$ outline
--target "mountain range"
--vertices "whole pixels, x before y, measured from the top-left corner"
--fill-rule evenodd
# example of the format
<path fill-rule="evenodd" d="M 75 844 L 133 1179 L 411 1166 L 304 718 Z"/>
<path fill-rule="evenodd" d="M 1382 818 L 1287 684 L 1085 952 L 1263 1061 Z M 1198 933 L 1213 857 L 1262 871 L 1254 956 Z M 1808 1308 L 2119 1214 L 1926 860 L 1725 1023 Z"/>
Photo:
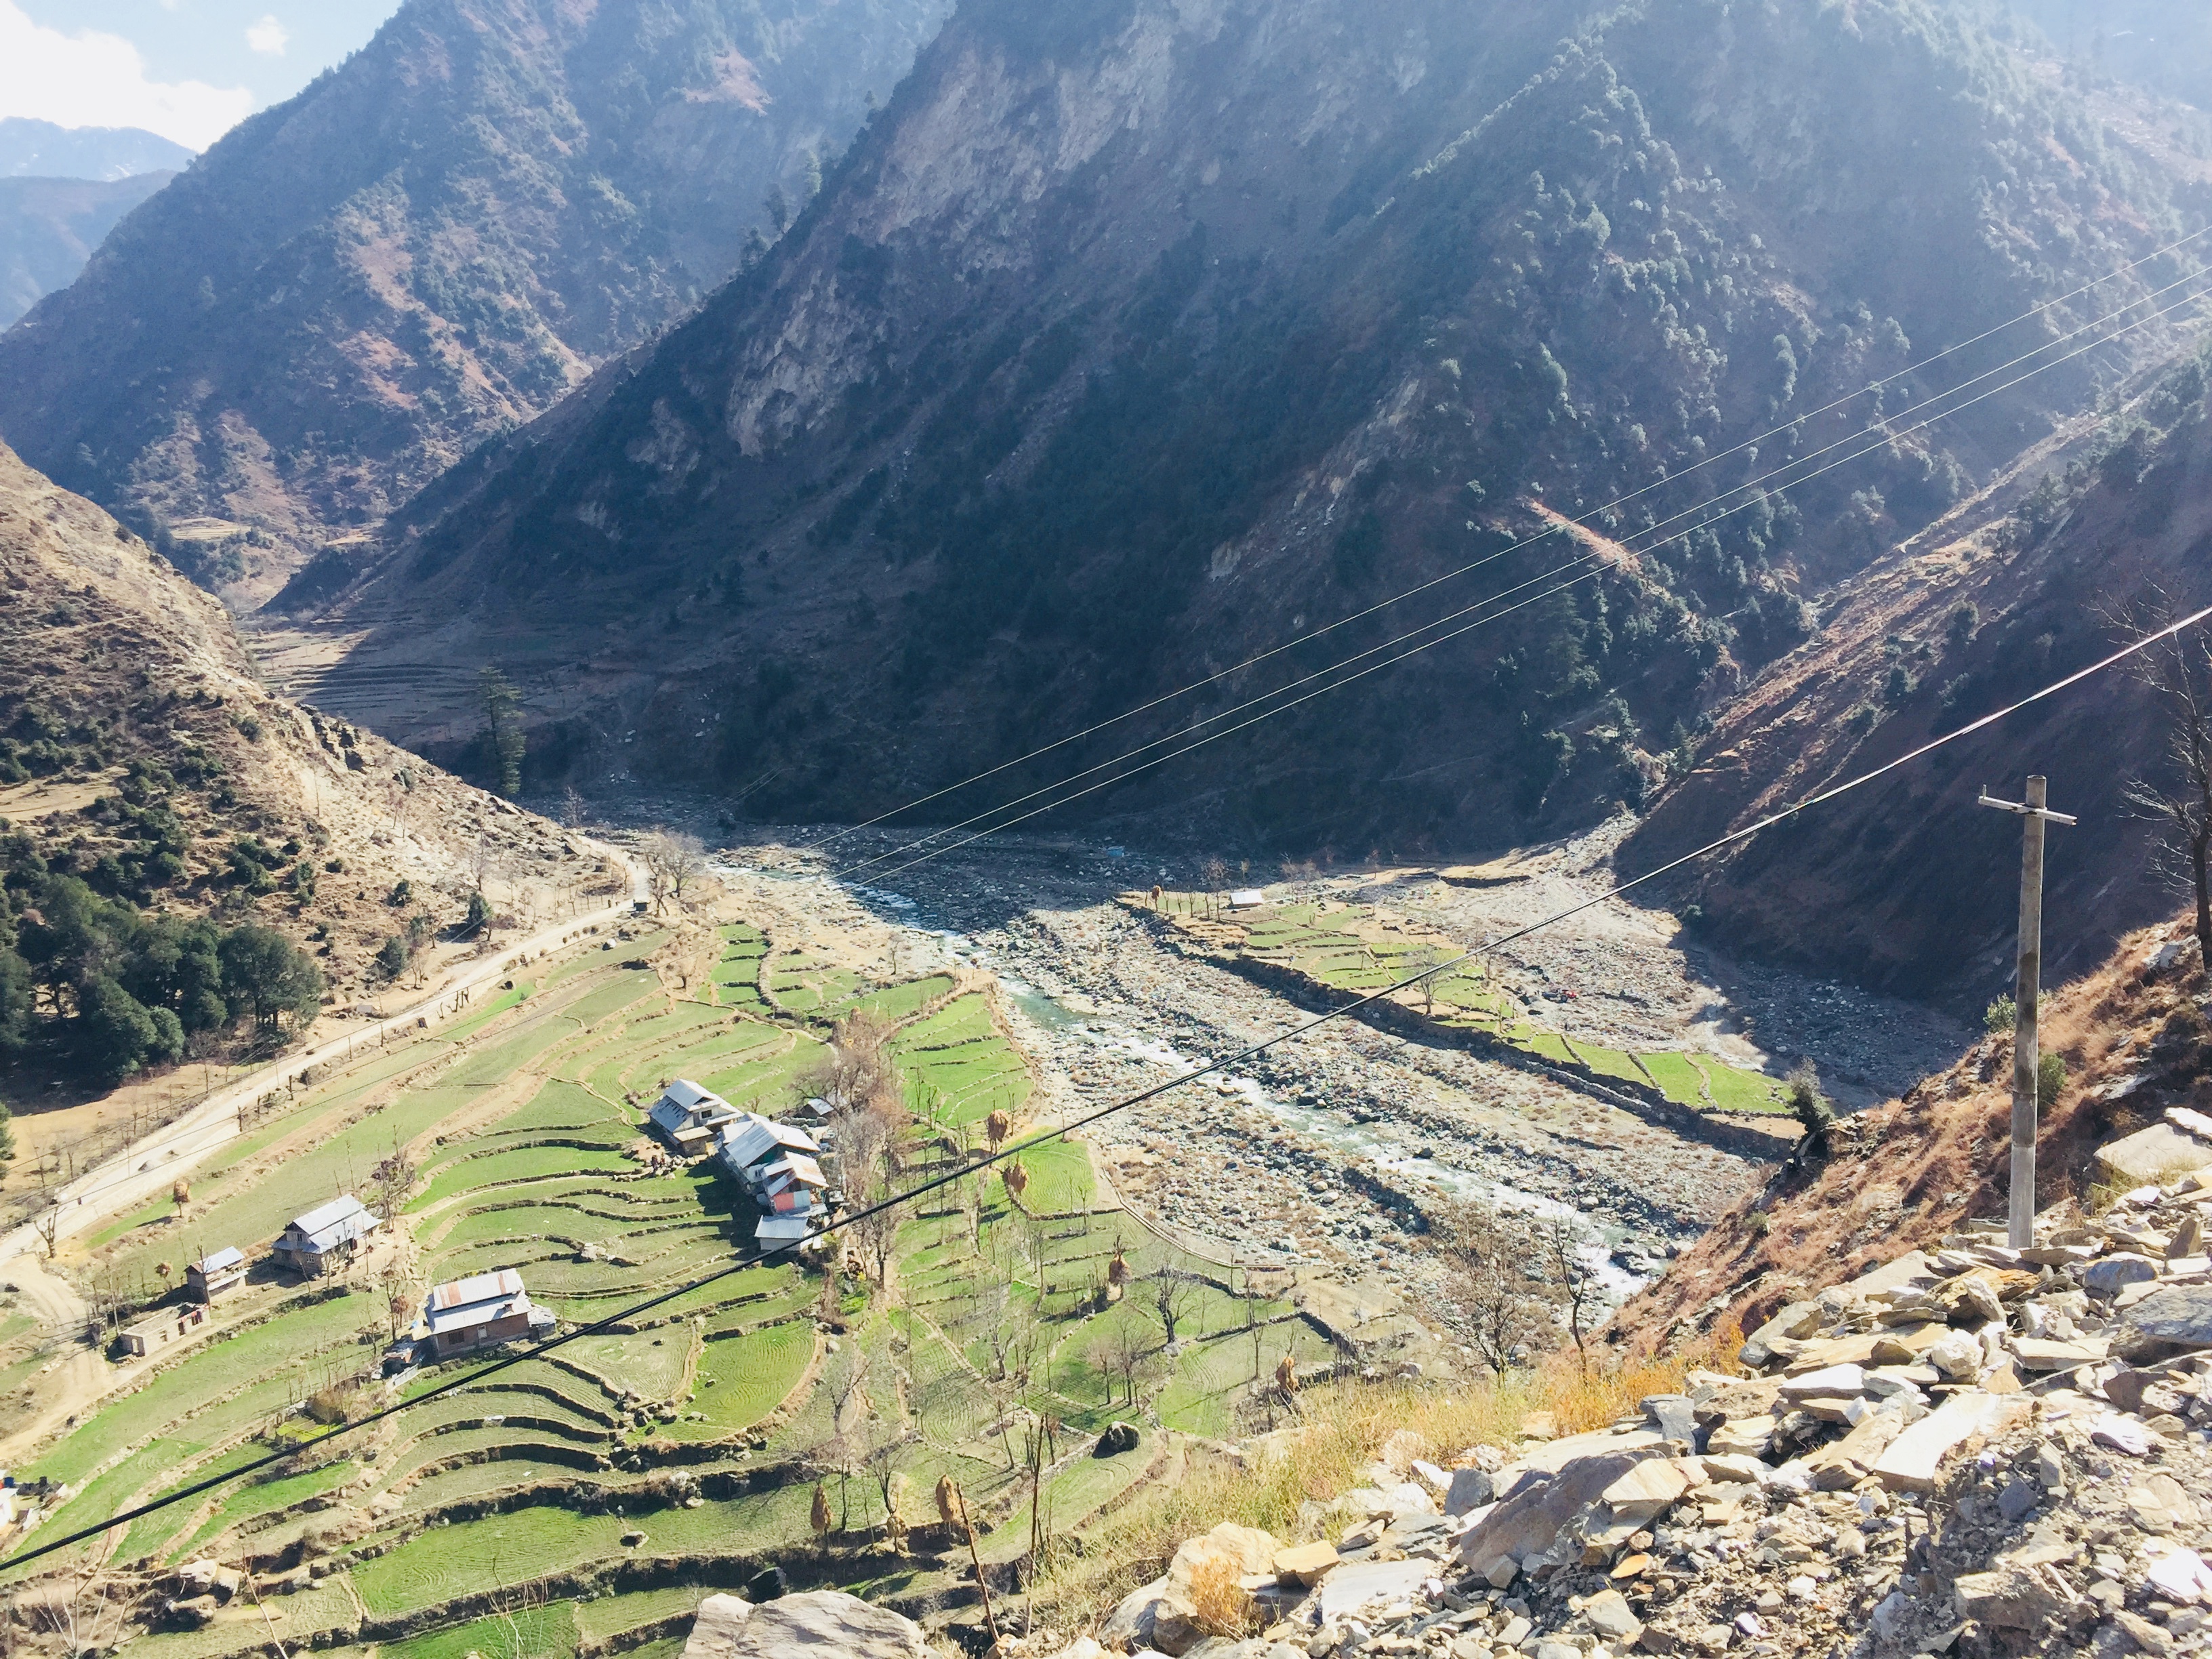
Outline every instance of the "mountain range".
<path fill-rule="evenodd" d="M 1650 815 L 1631 853 L 1684 847 L 1833 764 L 1934 728 L 1987 689 L 2090 649 L 2125 489 L 2106 483 L 2132 431 L 2167 456 L 2193 443 L 2188 369 L 2212 222 L 2212 122 L 2173 77 L 2069 45 L 2063 0 L 1891 0 L 1748 9 L 1721 0 L 1064 0 L 740 7 L 732 0 L 410 0 L 366 52 L 233 135 L 117 229 L 81 279 L 0 339 L 0 430 L 63 482 L 100 500 L 238 608 L 275 683 L 458 768 L 484 768 L 483 669 L 504 671 L 530 722 L 528 787 L 640 779 L 722 792 L 762 817 L 850 820 L 928 795 L 927 820 L 1109 822 L 1288 854 L 1494 848 L 1583 828 L 1626 806 Z M 1784 860 L 1767 838 L 1682 899 L 1765 948 L 1918 991 L 1995 973 L 2008 886 L 1988 823 L 1911 866 L 1955 907 L 1910 939 L 1880 906 L 1827 927 L 1867 880 L 1892 882 L 1938 832 L 1915 796 L 1890 852 L 1869 819 Z M 2148 881 L 2080 887 L 2053 887 L 2110 935 L 2165 899 Z M 2047 541 L 1997 529 L 2057 493 L 2074 506 Z M 2186 63 L 2187 9 L 2130 0 L 2172 52 Z M 2105 790 L 2156 757 L 2123 743 L 2085 780 Z M 2139 854 L 2138 829 L 2080 839 L 2085 858 Z M 2102 688 L 2086 708 L 2141 714 Z"/>
<path fill-rule="evenodd" d="M 480 441 L 539 415 L 608 357 L 638 343 L 715 287 L 777 230 L 942 17 L 944 0 L 638 0 L 581 7 L 549 0 L 414 0 L 362 51 L 287 103 L 246 121 L 110 237 L 81 278 L 0 337 L 0 431 L 36 466 L 118 511 L 204 584 L 251 604 L 328 542 L 361 532 Z"/>
<path fill-rule="evenodd" d="M 994 781 L 1005 799 L 1212 716 L 1490 594 L 1521 609 L 1078 808 L 1086 814 L 1201 802 L 1216 830 L 1296 848 L 1492 844 L 1641 801 L 1663 787 L 1702 720 L 1818 620 L 1806 601 L 1934 520 L 2179 340 L 2200 246 L 2206 178 L 2175 139 L 2193 117 L 2143 99 L 2124 125 L 2060 85 L 2039 40 L 2001 14 L 1913 1 L 1751 13 L 1705 0 L 1571 7 L 1124 3 L 1032 9 L 969 0 L 775 252 L 538 422 L 447 473 L 397 516 L 368 571 L 314 629 L 264 639 L 278 672 L 435 753 L 456 754 L 474 727 L 468 676 L 497 660 L 527 690 L 554 766 L 617 765 L 745 791 L 761 811 L 827 817 L 872 813 L 1216 672 L 1202 691 Z M 1245 670 L 1251 655 L 1478 561 L 1480 569 Z M 2040 345 L 2028 370 L 1965 384 Z M 1948 395 L 1960 411 L 1931 427 L 1917 410 Z"/>
<path fill-rule="evenodd" d="M 65 128 L 46 121 L 21 117 L 0 118 L 0 178 L 29 177 L 80 179 L 111 183 L 149 173 L 173 173 L 191 164 L 196 152 L 154 133 L 136 128 Z"/>

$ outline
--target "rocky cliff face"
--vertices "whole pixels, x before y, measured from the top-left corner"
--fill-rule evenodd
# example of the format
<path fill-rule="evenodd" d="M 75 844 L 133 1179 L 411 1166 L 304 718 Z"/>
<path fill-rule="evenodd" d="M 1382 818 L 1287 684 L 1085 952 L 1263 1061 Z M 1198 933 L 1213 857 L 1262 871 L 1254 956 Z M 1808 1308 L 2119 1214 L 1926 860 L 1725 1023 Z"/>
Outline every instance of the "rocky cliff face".
<path fill-rule="evenodd" d="M 1742 487 L 2034 344 L 2033 330 L 1828 411 L 1826 405 L 2043 301 L 2048 339 L 2179 276 L 2163 262 L 2115 276 L 2190 220 L 2197 184 L 2053 89 L 2008 43 L 1914 0 L 1806 12 L 1662 0 L 1628 7 L 1097 0 L 1053 10 L 969 0 L 775 256 L 535 427 L 455 470 L 410 508 L 391 557 L 331 617 L 350 654 L 332 667 L 329 635 L 290 659 L 317 696 L 434 744 L 468 735 L 454 665 L 498 659 L 526 680 L 560 763 L 621 764 L 747 786 L 769 812 L 872 812 L 1479 559 L 1481 570 L 1003 780 L 1030 788 L 1509 588 L 1529 606 L 1079 811 L 1210 798 L 1225 820 L 1309 847 L 1493 841 L 1639 799 L 1664 774 L 1673 731 L 1803 635 L 1800 583 L 1835 578 L 1933 517 L 2166 336 L 2155 323 L 1924 432 L 1899 418 L 1892 443 L 1790 494 Z M 1509 551 L 1564 512 L 1632 546 L 1563 592 L 1543 574 L 1598 547 L 1559 537 Z"/>
<path fill-rule="evenodd" d="M 289 103 L 247 121 L 118 233 L 81 279 L 0 340 L 0 434 L 63 483 L 101 500 L 170 548 L 199 580 L 246 602 L 264 595 L 325 543 L 360 532 L 480 441 L 540 414 L 603 360 L 647 337 L 720 283 L 797 208 L 878 97 L 887 95 L 945 14 L 945 0 L 411 0 L 363 51 Z"/>

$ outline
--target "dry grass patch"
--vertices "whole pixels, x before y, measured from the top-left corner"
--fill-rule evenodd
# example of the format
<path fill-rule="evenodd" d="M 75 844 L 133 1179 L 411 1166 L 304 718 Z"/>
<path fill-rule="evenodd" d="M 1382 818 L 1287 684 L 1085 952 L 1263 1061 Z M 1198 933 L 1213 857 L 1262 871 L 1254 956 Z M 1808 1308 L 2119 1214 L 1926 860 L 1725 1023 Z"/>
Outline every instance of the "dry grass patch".
<path fill-rule="evenodd" d="M 1419 1436 L 1428 1457 L 1449 1464 L 1475 1446 L 1513 1447 L 1532 1414 L 1548 1412 L 1560 1433 L 1580 1432 L 1638 1415 L 1638 1401 L 1648 1395 L 1680 1391 L 1691 1369 L 1729 1369 L 1741 1335 L 1730 1323 L 1670 1356 L 1582 1369 L 1571 1355 L 1556 1356 L 1544 1369 L 1463 1385 L 1412 1382 L 1329 1384 L 1300 1396 L 1298 1424 L 1279 1437 L 1261 1443 L 1250 1468 L 1202 1455 L 1155 1490 L 1086 1530 L 1083 1555 L 1059 1559 L 1037 1589 L 1063 1628 L 1095 1628 L 1128 1591 L 1162 1575 L 1180 1544 L 1225 1522 L 1261 1528 L 1288 1544 L 1315 1535 L 1299 1512 L 1310 1502 L 1326 1504 L 1363 1483 L 1386 1440 L 1402 1429 Z"/>

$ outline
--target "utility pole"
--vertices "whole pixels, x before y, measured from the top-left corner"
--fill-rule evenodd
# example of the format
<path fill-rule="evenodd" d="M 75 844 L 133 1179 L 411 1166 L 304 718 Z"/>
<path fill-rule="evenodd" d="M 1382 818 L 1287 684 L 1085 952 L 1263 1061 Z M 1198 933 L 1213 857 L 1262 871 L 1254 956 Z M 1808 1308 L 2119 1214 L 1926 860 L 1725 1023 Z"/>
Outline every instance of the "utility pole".
<path fill-rule="evenodd" d="M 2015 1018 L 2008 1243 L 2014 1250 L 2033 1248 L 2039 1079 L 2038 1016 L 2045 827 L 2046 821 L 2074 826 L 2076 817 L 2046 810 L 2047 779 L 2031 775 L 2027 781 L 2025 800 L 2017 804 L 1991 797 L 1984 786 L 1978 805 L 2020 815 L 2024 820 L 2015 998 Z"/>

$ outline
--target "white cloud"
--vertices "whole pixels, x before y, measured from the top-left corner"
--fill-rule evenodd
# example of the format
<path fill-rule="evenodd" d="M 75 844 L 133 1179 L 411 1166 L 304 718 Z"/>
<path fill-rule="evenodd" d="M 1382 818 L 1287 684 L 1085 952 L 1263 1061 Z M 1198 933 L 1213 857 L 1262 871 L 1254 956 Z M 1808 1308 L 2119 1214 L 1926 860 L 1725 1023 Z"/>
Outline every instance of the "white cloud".
<path fill-rule="evenodd" d="M 284 54 L 289 40 L 289 31 L 275 15 L 268 15 L 246 29 L 246 40 L 250 49 L 258 54 L 280 57 Z"/>
<path fill-rule="evenodd" d="M 131 126 L 149 130 L 196 149 L 204 149 L 254 110 L 254 95 L 245 87 L 222 88 L 198 82 L 162 82 L 149 80 L 143 58 L 133 43 L 118 35 L 87 30 L 72 34 L 36 24 L 11 0 L 0 0 L 0 115 L 45 119 L 64 126 Z"/>

